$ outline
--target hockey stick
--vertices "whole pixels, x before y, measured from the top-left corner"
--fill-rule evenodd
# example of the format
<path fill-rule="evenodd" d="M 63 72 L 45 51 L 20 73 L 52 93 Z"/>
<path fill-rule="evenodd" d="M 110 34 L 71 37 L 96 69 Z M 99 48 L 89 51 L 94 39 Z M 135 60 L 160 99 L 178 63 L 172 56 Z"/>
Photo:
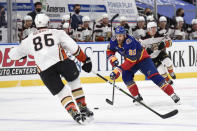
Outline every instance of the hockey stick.
<path fill-rule="evenodd" d="M 115 14 L 117 15 L 114 15 L 110 21 L 111 23 L 111 32 L 113 32 L 113 25 L 112 27 L 113 22 L 119 15 L 120 14 Z M 112 35 L 113 37 L 113 34 Z"/>
<path fill-rule="evenodd" d="M 117 89 L 131 98 L 135 100 L 146 108 L 160 117 L 164 119 L 171 117 L 177 114 L 178 112 L 178 110 L 176 109 L 168 113 L 164 114 L 163 115 L 157 112 L 145 104 L 139 101 L 131 95 L 129 94 L 125 91 L 119 87 L 115 85 L 114 84 L 115 89 L 116 87 Z M 108 80 L 99 74 L 93 71 L 91 72 L 93 73 L 108 83 L 112 85 L 113 83 Z"/>
<path fill-rule="evenodd" d="M 112 101 L 108 99 L 106 99 L 106 102 L 111 105 L 115 104 L 114 103 L 114 99 L 115 91 L 115 81 L 114 79 L 113 86 L 113 90 L 112 97 Z"/>

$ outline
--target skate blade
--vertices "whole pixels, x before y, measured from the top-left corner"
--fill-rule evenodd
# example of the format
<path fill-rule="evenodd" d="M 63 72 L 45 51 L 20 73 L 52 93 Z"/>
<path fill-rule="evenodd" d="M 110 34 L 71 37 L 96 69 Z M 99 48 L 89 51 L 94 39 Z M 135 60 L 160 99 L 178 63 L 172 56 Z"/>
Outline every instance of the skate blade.
<path fill-rule="evenodd" d="M 94 121 L 94 117 L 92 116 L 90 117 L 86 117 L 85 123 L 88 124 L 92 123 Z"/>
<path fill-rule="evenodd" d="M 174 104 L 178 105 L 182 105 L 181 101 L 180 100 L 176 103 Z"/>

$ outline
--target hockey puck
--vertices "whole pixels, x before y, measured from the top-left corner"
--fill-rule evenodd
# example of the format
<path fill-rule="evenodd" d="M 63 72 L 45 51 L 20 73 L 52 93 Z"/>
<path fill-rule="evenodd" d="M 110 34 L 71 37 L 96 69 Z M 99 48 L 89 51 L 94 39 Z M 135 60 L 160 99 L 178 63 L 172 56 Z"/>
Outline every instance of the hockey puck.
<path fill-rule="evenodd" d="M 98 107 L 94 107 L 95 111 L 96 110 L 100 109 Z"/>

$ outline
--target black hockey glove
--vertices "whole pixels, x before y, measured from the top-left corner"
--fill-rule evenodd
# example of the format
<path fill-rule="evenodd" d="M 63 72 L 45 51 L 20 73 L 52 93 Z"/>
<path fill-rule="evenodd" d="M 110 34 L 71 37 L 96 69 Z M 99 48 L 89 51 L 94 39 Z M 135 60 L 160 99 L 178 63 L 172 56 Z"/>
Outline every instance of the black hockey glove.
<path fill-rule="evenodd" d="M 87 57 L 82 67 L 83 70 L 88 73 L 91 72 L 92 68 L 92 63 L 90 57 Z"/>
<path fill-rule="evenodd" d="M 152 48 L 147 48 L 146 50 L 149 55 L 152 53 L 153 53 L 153 52 Z"/>
<path fill-rule="evenodd" d="M 158 50 L 161 50 L 165 48 L 165 43 L 163 42 L 161 42 L 158 47 Z"/>

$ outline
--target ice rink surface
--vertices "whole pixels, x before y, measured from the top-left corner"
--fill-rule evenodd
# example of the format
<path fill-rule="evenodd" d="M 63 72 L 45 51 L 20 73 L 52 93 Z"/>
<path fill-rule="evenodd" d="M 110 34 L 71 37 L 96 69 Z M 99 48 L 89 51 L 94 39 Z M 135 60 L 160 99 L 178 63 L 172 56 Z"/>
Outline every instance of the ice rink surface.
<path fill-rule="evenodd" d="M 176 131 L 197 131 L 197 79 L 179 79 L 174 81 L 174 86 L 176 93 L 181 97 L 181 105 L 175 105 L 172 100 L 150 81 L 141 81 L 137 82 L 140 92 L 143 97 L 146 104 L 160 113 L 164 114 L 177 108 L 179 112 L 176 116 L 166 119 L 162 119 L 145 108 L 141 106 L 135 106 L 130 98 L 118 90 L 115 90 L 115 105 L 111 106 L 105 102 L 105 98 L 111 99 L 112 87 L 106 83 L 98 84 L 83 84 L 84 90 L 86 94 L 86 98 L 89 108 L 94 112 L 95 116 L 94 122 L 87 125 L 79 125 L 72 120 L 72 119 L 64 109 L 57 98 L 52 96 L 46 87 L 24 87 L 4 88 L 0 88 L 0 131 Z M 127 90 L 123 83 L 117 83 L 122 89 Z M 93 109 L 96 107 L 100 108 L 97 110 Z"/>

